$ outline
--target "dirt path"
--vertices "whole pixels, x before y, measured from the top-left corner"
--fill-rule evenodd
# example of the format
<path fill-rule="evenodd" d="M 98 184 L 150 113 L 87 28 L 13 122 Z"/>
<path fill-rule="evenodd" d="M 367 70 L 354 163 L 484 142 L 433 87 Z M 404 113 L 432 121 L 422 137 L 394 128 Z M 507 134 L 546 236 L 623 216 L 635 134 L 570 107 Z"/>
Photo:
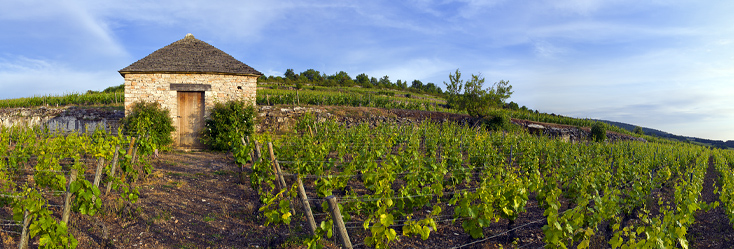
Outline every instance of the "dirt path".
<path fill-rule="evenodd" d="M 290 245 L 286 239 L 305 235 L 304 229 L 291 228 L 275 226 L 262 226 L 264 221 L 258 213 L 258 195 L 248 185 L 239 184 L 238 169 L 230 153 L 195 152 L 189 153 L 172 152 L 162 154 L 158 159 L 152 159 L 154 171 L 140 186 L 140 197 L 137 203 L 130 206 L 119 206 L 111 199 L 104 199 L 106 208 L 93 218 L 73 213 L 70 220 L 71 233 L 79 240 L 79 248 L 254 248 L 274 248 Z M 0 248 L 17 248 L 17 237 L 4 236 Z M 38 239 L 31 239 L 31 248 L 38 248 Z M 7 210 L 1 210 L 4 214 L 8 217 Z"/>
<path fill-rule="evenodd" d="M 725 213 L 723 208 L 719 206 L 706 212 L 699 211 L 695 216 L 695 222 L 690 228 L 688 235 L 690 248 L 734 248 L 734 229 L 730 223 Z M 714 183 L 718 187 L 716 180 L 719 175 L 713 163 L 713 157 L 709 157 L 708 168 L 705 176 L 703 189 L 701 195 L 702 201 L 709 203 L 719 200 L 719 194 L 714 194 Z"/>

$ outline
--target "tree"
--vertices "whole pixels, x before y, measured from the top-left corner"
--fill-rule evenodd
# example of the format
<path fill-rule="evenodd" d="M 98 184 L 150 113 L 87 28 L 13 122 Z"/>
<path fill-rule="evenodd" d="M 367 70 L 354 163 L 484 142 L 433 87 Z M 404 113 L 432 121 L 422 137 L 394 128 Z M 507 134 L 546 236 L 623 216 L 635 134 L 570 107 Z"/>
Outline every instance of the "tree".
<path fill-rule="evenodd" d="M 518 104 L 514 102 L 511 102 L 506 105 L 507 110 L 508 109 L 513 110 L 519 110 L 520 108 Z"/>
<path fill-rule="evenodd" d="M 489 112 L 488 108 L 492 106 L 490 97 L 487 90 L 482 89 L 485 79 L 479 75 L 475 75 L 471 74 L 471 80 L 465 82 L 464 89 L 464 94 L 462 98 L 460 106 L 463 106 L 466 110 L 468 114 L 474 117 L 484 116 Z M 459 80 L 458 76 L 455 80 Z"/>
<path fill-rule="evenodd" d="M 306 77 L 309 80 L 315 83 L 320 82 L 323 80 L 323 79 L 320 72 L 316 70 L 312 69 L 309 69 L 301 73 L 301 75 Z"/>
<path fill-rule="evenodd" d="M 329 77 L 328 76 L 328 80 L 334 80 L 336 85 L 345 86 L 350 86 L 354 85 L 354 81 L 352 79 L 346 72 L 342 71 L 339 72 Z"/>
<path fill-rule="evenodd" d="M 401 89 L 406 89 L 407 87 L 407 82 L 405 82 L 399 79 L 399 80 L 396 81 L 396 85 Z"/>
<path fill-rule="evenodd" d="M 297 79 L 297 75 L 295 74 L 293 69 L 287 69 L 284 75 L 284 77 L 291 80 L 295 80 Z"/>
<path fill-rule="evenodd" d="M 442 90 L 433 83 L 431 81 L 424 86 L 423 91 L 430 93 L 438 94 L 442 93 Z"/>
<path fill-rule="evenodd" d="M 393 85 L 391 81 L 389 80 L 389 76 L 386 75 L 381 78 L 380 77 L 379 83 L 378 83 L 380 87 L 387 88 L 391 87 Z"/>
<path fill-rule="evenodd" d="M 455 73 L 449 75 L 450 83 L 443 82 L 446 86 L 447 102 L 451 108 L 455 108 L 460 110 L 464 109 L 472 116 L 479 117 L 488 115 L 492 108 L 498 108 L 504 106 L 504 102 L 510 97 L 513 92 L 511 90 L 512 86 L 506 81 L 495 82 L 490 88 L 484 89 L 483 86 L 485 79 L 481 74 L 477 75 L 472 74 L 471 79 L 465 82 L 461 78 L 461 72 L 457 69 Z M 463 94 L 459 94 L 463 87 Z"/>
<path fill-rule="evenodd" d="M 297 78 L 299 79 L 295 82 L 298 83 L 304 84 L 308 82 L 308 78 L 303 75 L 301 75 Z"/>
<path fill-rule="evenodd" d="M 370 83 L 370 79 L 369 78 L 365 73 L 360 73 L 356 78 L 356 83 L 364 87 L 369 87 Z"/>
<path fill-rule="evenodd" d="M 636 126 L 633 131 L 636 134 L 640 135 L 644 135 L 644 131 L 643 130 L 640 126 Z"/>
<path fill-rule="evenodd" d="M 412 81 L 410 88 L 412 88 L 416 90 L 422 90 L 423 88 L 423 84 L 420 80 L 414 79 L 416 80 Z"/>
<path fill-rule="evenodd" d="M 500 106 L 504 105 L 505 101 L 510 97 L 513 92 L 511 91 L 512 87 L 509 83 L 509 81 L 500 80 L 499 82 L 495 82 L 492 87 L 488 91 L 490 100 L 494 106 Z"/>
<path fill-rule="evenodd" d="M 594 141 L 598 142 L 602 142 L 605 141 L 606 137 L 606 126 L 603 122 L 597 122 L 592 126 L 591 131 L 591 137 Z"/>
<path fill-rule="evenodd" d="M 461 74 L 458 68 L 454 73 L 449 75 L 450 83 L 446 83 L 444 80 L 444 85 L 446 85 L 446 94 L 447 104 L 449 108 L 458 109 L 463 109 L 463 102 L 461 93 L 464 83 L 460 78 Z"/>
<path fill-rule="evenodd" d="M 373 87 L 377 87 L 379 83 L 377 79 L 375 77 L 371 77 L 370 79 L 370 83 Z"/>

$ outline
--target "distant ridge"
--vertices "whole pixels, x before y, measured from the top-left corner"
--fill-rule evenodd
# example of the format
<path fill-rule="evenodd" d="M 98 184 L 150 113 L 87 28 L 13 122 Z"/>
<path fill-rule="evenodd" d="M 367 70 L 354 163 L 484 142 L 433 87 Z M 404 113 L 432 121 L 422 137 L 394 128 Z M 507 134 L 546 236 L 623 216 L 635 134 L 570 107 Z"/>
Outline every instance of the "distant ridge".
<path fill-rule="evenodd" d="M 734 140 L 723 141 L 721 140 L 713 140 L 694 137 L 690 137 L 672 134 L 670 133 L 655 129 L 643 127 L 641 127 L 645 135 L 649 135 L 663 138 L 672 139 L 680 141 L 687 142 L 687 141 L 701 143 L 724 149 L 730 148 L 734 149 Z M 637 126 L 635 125 L 620 122 L 604 120 L 597 120 L 605 123 L 617 126 L 624 129 L 632 132 Z"/>

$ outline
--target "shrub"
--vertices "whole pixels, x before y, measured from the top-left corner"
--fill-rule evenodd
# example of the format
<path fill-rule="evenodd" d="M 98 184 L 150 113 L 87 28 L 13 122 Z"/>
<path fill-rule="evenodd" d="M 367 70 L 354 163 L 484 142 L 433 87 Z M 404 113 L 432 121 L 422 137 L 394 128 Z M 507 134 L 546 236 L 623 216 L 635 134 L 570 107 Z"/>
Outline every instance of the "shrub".
<path fill-rule="evenodd" d="M 496 131 L 505 130 L 511 130 L 512 128 L 511 120 L 508 114 L 500 111 L 496 111 L 487 116 L 483 119 L 483 123 L 484 127 L 488 130 Z"/>
<path fill-rule="evenodd" d="M 601 122 L 597 122 L 592 126 L 591 131 L 591 136 L 592 140 L 599 142 L 601 142 L 605 141 L 606 137 L 606 125 Z"/>
<path fill-rule="evenodd" d="M 107 88 L 102 91 L 104 93 L 120 92 L 124 92 L 124 84 L 123 84 L 116 86 L 112 86 Z"/>
<path fill-rule="evenodd" d="M 214 150 L 227 151 L 232 149 L 239 143 L 241 138 L 252 134 L 254 127 L 254 120 L 255 110 L 253 106 L 248 104 L 243 101 L 230 101 L 223 103 L 216 103 L 211 113 L 210 118 L 206 121 L 201 142 Z"/>
<path fill-rule="evenodd" d="M 170 116 L 169 110 L 161 108 L 158 103 L 137 102 L 133 104 L 131 113 L 125 117 L 120 121 L 124 131 L 128 136 L 138 137 L 140 152 L 143 154 L 151 154 L 155 149 L 168 150 L 173 142 L 171 134 L 175 129 L 172 124 L 173 122 Z"/>

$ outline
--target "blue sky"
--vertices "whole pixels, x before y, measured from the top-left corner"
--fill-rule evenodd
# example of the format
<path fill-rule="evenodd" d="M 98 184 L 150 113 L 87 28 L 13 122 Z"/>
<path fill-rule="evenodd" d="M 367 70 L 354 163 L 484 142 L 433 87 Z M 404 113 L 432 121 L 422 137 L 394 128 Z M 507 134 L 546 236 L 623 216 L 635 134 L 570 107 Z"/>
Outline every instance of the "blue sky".
<path fill-rule="evenodd" d="M 288 67 L 300 72 L 312 68 L 328 74 L 344 70 L 353 77 L 362 72 L 377 78 L 388 75 L 392 81 L 417 79 L 442 85 L 457 67 L 466 76 L 481 73 L 489 83 L 508 79 L 515 92 L 510 100 L 540 111 L 576 117 L 605 119 L 630 123 L 683 135 L 722 140 L 734 140 L 734 17 L 734 1 L 541 0 L 529 1 L 424 0 L 402 1 L 142 1 L 32 1 L 2 0 L 0 19 L 0 99 L 101 89 L 124 83 L 117 71 L 154 51 L 191 33 L 267 75 L 281 75 Z"/>

